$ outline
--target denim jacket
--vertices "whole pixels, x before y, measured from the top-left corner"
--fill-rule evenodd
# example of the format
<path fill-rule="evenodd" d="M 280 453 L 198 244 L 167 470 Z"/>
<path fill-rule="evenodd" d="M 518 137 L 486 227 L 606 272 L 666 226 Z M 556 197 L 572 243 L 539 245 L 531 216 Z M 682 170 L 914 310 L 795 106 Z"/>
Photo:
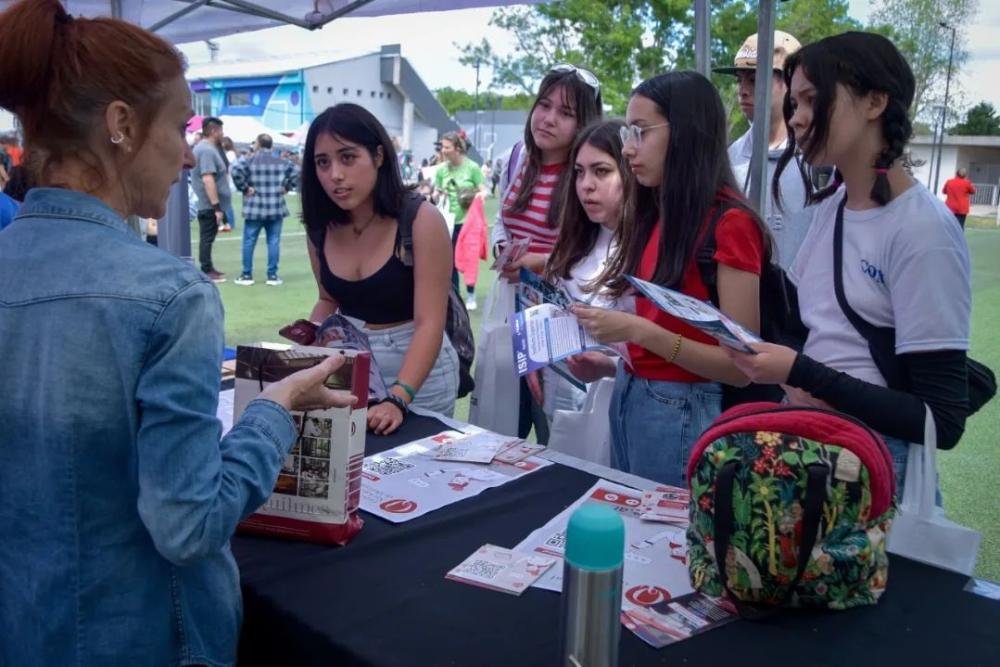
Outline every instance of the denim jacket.
<path fill-rule="evenodd" d="M 189 264 L 137 239 L 117 213 L 95 198 L 65 189 L 32 189 L 11 226 L 0 234 L 0 599 L 0 665 L 233 665 L 242 613 L 238 571 L 228 544 L 238 522 L 265 501 L 296 435 L 288 411 L 267 400 L 254 400 L 229 434 L 220 440 L 221 425 L 216 418 L 223 339 L 223 310 L 217 288 Z"/>

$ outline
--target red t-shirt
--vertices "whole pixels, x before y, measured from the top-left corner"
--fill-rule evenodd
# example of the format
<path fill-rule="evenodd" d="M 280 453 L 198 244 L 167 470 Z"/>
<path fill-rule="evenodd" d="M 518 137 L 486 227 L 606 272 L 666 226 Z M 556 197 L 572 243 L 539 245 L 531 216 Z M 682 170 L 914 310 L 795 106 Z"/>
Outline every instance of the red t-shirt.
<path fill-rule="evenodd" d="M 970 209 L 970 204 L 969 195 L 975 194 L 976 190 L 972 182 L 967 179 L 956 176 L 945 183 L 943 189 L 944 194 L 946 194 L 946 206 L 954 213 L 960 215 L 967 215 Z"/>
<path fill-rule="evenodd" d="M 763 238 L 759 228 L 750 214 L 740 208 L 732 208 L 723 215 L 716 226 L 716 251 L 714 255 L 716 262 L 744 271 L 760 275 L 763 261 Z M 652 380 L 694 383 L 708 381 L 674 364 L 668 363 L 664 358 L 633 343 L 628 343 L 628 350 L 631 360 L 631 372 L 638 377 Z M 688 339 L 711 345 L 718 345 L 716 339 L 664 312 L 645 297 L 636 296 L 636 314 Z M 645 246 L 637 272 L 639 278 L 651 281 L 657 264 L 661 234 L 658 223 Z M 688 295 L 705 301 L 709 300 L 709 292 L 702 280 L 696 259 L 692 258 L 686 267 L 680 291 Z"/>

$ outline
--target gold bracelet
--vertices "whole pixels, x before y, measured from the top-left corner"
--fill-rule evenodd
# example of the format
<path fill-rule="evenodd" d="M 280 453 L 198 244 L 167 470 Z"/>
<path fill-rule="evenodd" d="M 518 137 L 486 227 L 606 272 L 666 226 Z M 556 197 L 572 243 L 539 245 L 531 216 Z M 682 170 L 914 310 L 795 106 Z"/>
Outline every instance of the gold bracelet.
<path fill-rule="evenodd" d="M 681 335 L 677 335 L 677 339 L 672 351 L 671 356 L 667 359 L 667 363 L 674 363 L 678 356 L 681 350 L 683 337 Z"/>

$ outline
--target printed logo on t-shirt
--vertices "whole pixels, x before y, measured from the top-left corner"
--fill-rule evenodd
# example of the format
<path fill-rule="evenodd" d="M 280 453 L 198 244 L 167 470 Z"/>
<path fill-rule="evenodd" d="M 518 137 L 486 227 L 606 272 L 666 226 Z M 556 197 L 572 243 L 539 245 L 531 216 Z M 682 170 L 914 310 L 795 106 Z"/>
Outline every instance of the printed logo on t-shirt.
<path fill-rule="evenodd" d="M 868 276 L 873 281 L 884 286 L 885 282 L 884 275 L 881 269 L 873 264 L 864 259 L 861 259 L 861 268 L 864 274 Z"/>

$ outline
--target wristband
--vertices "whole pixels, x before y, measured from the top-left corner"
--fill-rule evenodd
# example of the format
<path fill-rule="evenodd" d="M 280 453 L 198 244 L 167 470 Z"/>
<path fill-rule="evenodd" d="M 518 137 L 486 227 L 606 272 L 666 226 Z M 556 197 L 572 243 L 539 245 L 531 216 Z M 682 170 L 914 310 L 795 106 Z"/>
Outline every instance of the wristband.
<path fill-rule="evenodd" d="M 673 348 L 671 355 L 667 360 L 667 363 L 674 363 L 678 356 L 680 352 L 682 344 L 683 338 L 679 333 L 677 336 L 677 340 Z"/>
<path fill-rule="evenodd" d="M 401 398 L 391 393 L 389 393 L 386 398 L 379 402 L 379 404 L 387 402 L 391 403 L 397 407 L 405 418 L 408 412 L 408 407 L 405 401 Z"/>
<path fill-rule="evenodd" d="M 401 388 L 408 396 L 411 402 L 415 399 L 416 391 L 414 388 L 409 385 L 397 380 L 390 386 L 397 386 Z"/>
<path fill-rule="evenodd" d="M 221 203 L 217 203 L 212 205 L 213 210 L 219 212 L 223 212 L 223 210 L 221 206 Z"/>

